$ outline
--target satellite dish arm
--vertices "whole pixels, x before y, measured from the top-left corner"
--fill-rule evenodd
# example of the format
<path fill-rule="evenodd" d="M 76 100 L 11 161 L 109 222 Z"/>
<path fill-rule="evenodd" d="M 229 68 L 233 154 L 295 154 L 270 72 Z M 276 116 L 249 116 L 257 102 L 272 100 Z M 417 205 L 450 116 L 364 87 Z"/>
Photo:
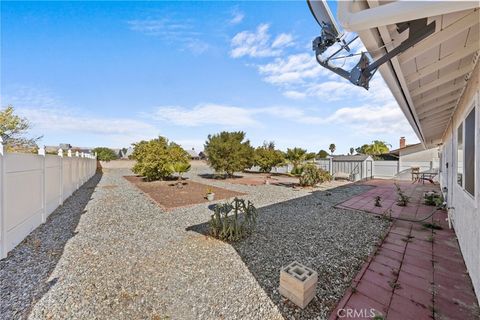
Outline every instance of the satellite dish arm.
<path fill-rule="evenodd" d="M 407 39 L 399 45 L 379 58 L 375 61 L 371 62 L 366 53 L 362 52 L 359 62 L 353 69 L 349 71 L 330 65 L 329 60 L 343 49 L 349 50 L 347 46 L 357 38 L 355 38 L 347 44 L 338 37 L 334 38 L 332 33 L 330 24 L 324 22 L 320 37 L 314 38 L 313 45 L 313 49 L 315 52 L 317 62 L 324 67 L 341 76 L 356 85 L 364 88 L 368 90 L 370 80 L 380 66 L 391 59 L 424 39 L 435 32 L 435 20 L 428 25 L 426 18 L 406 22 L 401 24 L 397 24 L 397 29 L 399 34 L 408 29 L 409 34 Z M 337 42 L 340 43 L 340 48 L 334 53 L 324 60 L 321 59 L 321 55 L 330 47 Z"/>

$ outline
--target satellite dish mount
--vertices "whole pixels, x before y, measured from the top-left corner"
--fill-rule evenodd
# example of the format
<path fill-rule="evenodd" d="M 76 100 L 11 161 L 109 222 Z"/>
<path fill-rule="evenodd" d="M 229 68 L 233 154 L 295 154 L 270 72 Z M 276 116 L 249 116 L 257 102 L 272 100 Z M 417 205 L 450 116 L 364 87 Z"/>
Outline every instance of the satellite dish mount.
<path fill-rule="evenodd" d="M 427 25 L 427 18 L 414 20 L 397 24 L 397 33 L 402 33 L 408 29 L 408 38 L 393 49 L 374 61 L 367 52 L 361 52 L 359 62 L 350 70 L 346 70 L 330 64 L 330 60 L 338 59 L 337 55 L 344 50 L 350 52 L 350 44 L 356 40 L 358 36 L 347 42 L 342 39 L 343 35 L 340 33 L 332 14 L 325 0 L 319 1 L 307 0 L 310 9 L 321 28 L 321 35 L 313 40 L 312 46 L 315 53 L 317 62 L 324 67 L 346 79 L 355 85 L 362 87 L 368 90 L 370 81 L 373 76 L 380 66 L 432 34 L 435 30 L 435 20 Z M 340 44 L 340 48 L 325 58 L 321 57 L 325 52 L 336 43 Z M 351 54 L 344 57 L 350 57 L 357 54 Z"/>

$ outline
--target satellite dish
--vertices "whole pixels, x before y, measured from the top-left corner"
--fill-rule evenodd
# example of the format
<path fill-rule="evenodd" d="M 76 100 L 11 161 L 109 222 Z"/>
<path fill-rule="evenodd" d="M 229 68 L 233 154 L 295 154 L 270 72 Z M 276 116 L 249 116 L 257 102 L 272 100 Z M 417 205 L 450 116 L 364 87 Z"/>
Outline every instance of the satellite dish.
<path fill-rule="evenodd" d="M 306 0 L 312 14 L 321 28 L 329 27 L 329 31 L 331 32 L 333 37 L 336 38 L 339 36 L 339 28 L 331 11 L 326 1 L 324 0 Z"/>

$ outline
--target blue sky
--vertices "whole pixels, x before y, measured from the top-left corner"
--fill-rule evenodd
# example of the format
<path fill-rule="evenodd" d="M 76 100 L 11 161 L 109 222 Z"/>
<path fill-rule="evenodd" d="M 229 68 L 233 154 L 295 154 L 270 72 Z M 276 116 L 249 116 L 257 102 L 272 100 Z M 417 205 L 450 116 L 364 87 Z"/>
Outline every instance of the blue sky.
<path fill-rule="evenodd" d="M 42 144 L 68 143 L 78 146 L 100 146 L 123 147 L 137 141 L 163 135 L 187 148 L 201 149 L 208 134 L 226 130 L 245 130 L 253 145 L 259 145 L 265 140 L 274 140 L 279 148 L 301 146 L 313 151 L 327 148 L 330 143 L 337 144 L 337 153 L 346 153 L 349 149 L 377 139 L 384 140 L 397 147 L 399 136 L 406 136 L 409 143 L 418 141 L 380 76 L 372 81 L 370 91 L 355 87 L 315 63 L 311 43 L 320 31 L 304 1 L 274 2 L 1 2 L 1 22 L 1 106 L 11 104 L 33 124 L 32 134 L 43 135 Z"/>

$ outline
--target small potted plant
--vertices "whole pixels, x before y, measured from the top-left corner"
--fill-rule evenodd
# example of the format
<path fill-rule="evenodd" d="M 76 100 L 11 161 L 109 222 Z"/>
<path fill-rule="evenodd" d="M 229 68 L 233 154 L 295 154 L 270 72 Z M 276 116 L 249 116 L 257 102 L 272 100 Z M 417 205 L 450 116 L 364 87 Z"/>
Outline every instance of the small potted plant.
<path fill-rule="evenodd" d="M 206 197 L 208 201 L 213 201 L 215 196 L 215 193 L 214 193 L 212 188 L 208 188 L 206 192 Z"/>
<path fill-rule="evenodd" d="M 374 206 L 375 205 L 377 207 L 382 207 L 381 202 L 381 196 L 375 196 L 374 200 L 375 200 Z"/>

